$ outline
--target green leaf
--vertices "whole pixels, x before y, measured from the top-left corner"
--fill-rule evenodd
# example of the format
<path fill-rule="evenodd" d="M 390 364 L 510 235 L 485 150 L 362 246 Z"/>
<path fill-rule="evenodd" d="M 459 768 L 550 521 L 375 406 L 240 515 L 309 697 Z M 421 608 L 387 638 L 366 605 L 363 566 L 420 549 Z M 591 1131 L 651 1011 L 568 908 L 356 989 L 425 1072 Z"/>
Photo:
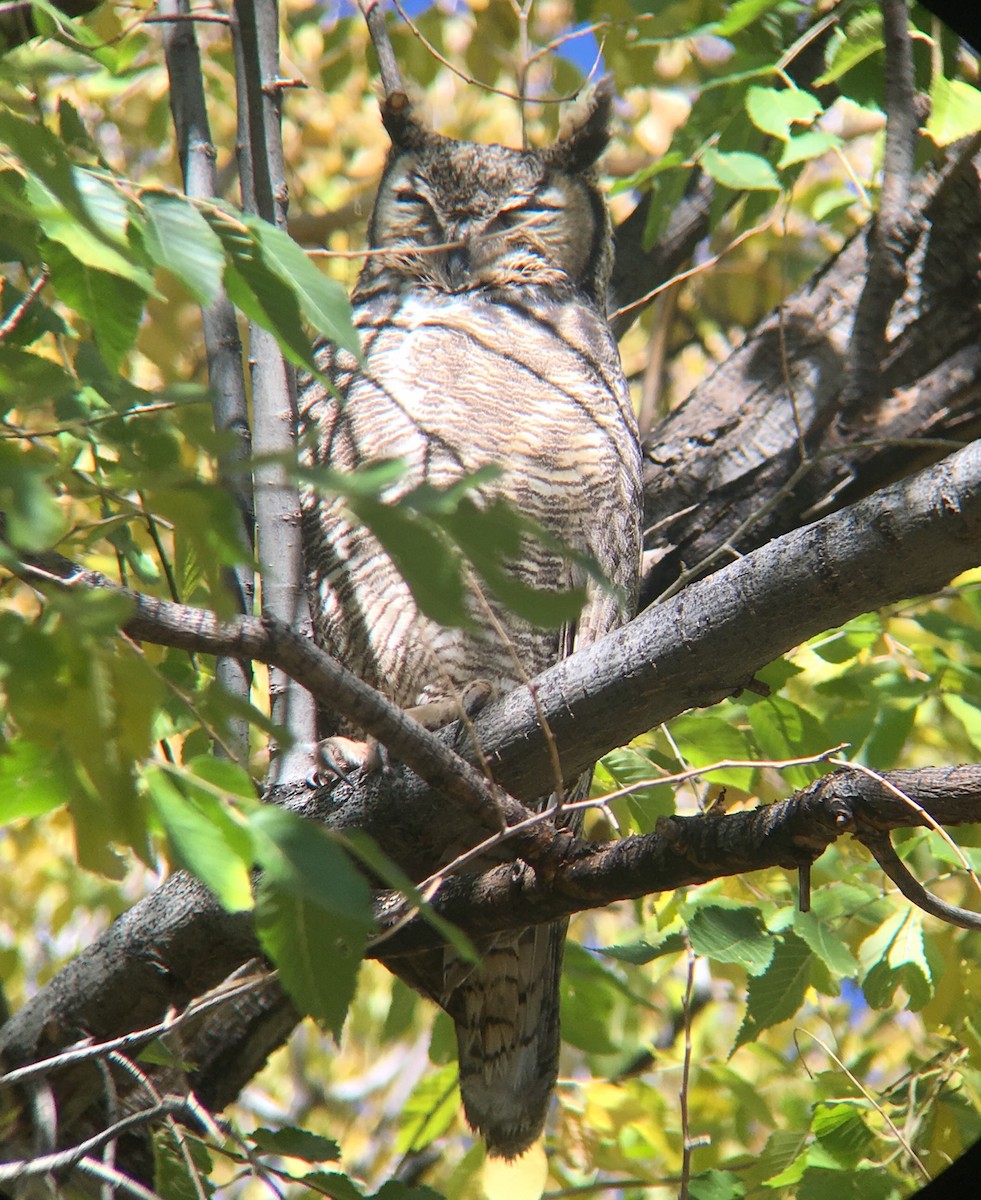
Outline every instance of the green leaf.
<path fill-rule="evenodd" d="M 857 975 L 859 966 L 858 961 L 848 946 L 832 932 L 828 924 L 820 919 L 812 912 L 803 913 L 796 910 L 793 917 L 793 930 L 804 940 L 811 950 L 828 968 L 835 977 L 853 978 Z"/>
<path fill-rule="evenodd" d="M 42 409 L 48 405 L 61 401 L 75 391 L 77 384 L 70 374 L 60 365 L 43 356 L 12 345 L 0 346 L 0 397 L 13 403 L 3 405 L 4 409 L 15 405 L 20 412 Z"/>
<path fill-rule="evenodd" d="M 609 957 L 636 965 L 643 965 L 665 955 L 682 953 L 686 947 L 685 937 L 679 932 L 669 932 L 659 940 L 652 941 L 647 939 L 625 944 L 619 944 L 603 948 L 601 952 Z"/>
<path fill-rule="evenodd" d="M 811 1127 L 820 1144 L 842 1166 L 851 1168 L 857 1166 L 874 1140 L 874 1136 L 854 1105 L 846 1103 L 831 1104 L 820 1103 L 815 1106 Z"/>
<path fill-rule="evenodd" d="M 662 773 L 647 756 L 630 747 L 611 751 L 605 756 L 594 774 L 593 795 L 602 795 L 655 778 Z M 638 832 L 651 832 L 659 817 L 672 814 L 675 810 L 675 794 L 673 786 L 650 784 L 612 801 L 611 806 L 619 819 L 623 819 L 624 812 Z"/>
<path fill-rule="evenodd" d="M 862 616 L 849 623 L 834 633 L 822 635 L 809 645 L 809 649 L 825 661 L 836 664 L 842 664 L 855 658 L 874 646 L 882 636 L 883 629 L 881 620 L 875 616 Z"/>
<path fill-rule="evenodd" d="M 699 713 L 686 714 L 670 723 L 670 731 L 687 766 L 697 767 L 727 760 L 751 761 L 759 756 L 756 748 L 745 732 L 734 724 L 719 717 Z M 756 772 L 754 767 L 738 767 L 714 771 L 711 776 L 711 782 L 737 787 L 745 791 L 751 791 Z"/>
<path fill-rule="evenodd" d="M 567 942 L 562 976 L 561 1019 L 564 1040 L 588 1053 L 601 1054 L 617 1053 L 621 1048 L 620 1042 L 612 1035 L 616 1025 L 614 1018 L 621 992 L 620 980 L 584 948 L 573 942 Z"/>
<path fill-rule="evenodd" d="M 841 139 L 828 131 L 818 129 L 808 131 L 798 136 L 791 137 L 787 140 L 777 164 L 778 169 L 782 170 L 802 162 L 813 160 L 842 145 Z M 848 193 L 850 202 L 855 198 Z"/>
<path fill-rule="evenodd" d="M 545 590 L 524 583 L 511 569 L 511 564 L 520 560 L 524 537 L 537 541 L 555 552 L 556 557 L 570 559 L 567 576 L 573 576 L 572 561 L 582 569 L 589 570 L 585 556 L 578 555 L 562 546 L 537 523 L 518 513 L 504 497 L 495 497 L 486 505 L 478 505 L 468 496 L 463 496 L 452 512 L 441 517 L 439 523 L 461 549 L 494 596 L 511 612 L 538 627 L 555 628 L 574 621 L 581 611 L 586 598 L 585 587 L 570 587 Z M 590 574 L 596 577 L 598 570 L 594 564 Z"/>
<path fill-rule="evenodd" d="M 792 934 L 786 934 L 778 941 L 768 968 L 761 975 L 751 976 L 748 987 L 746 1012 L 734 1044 L 734 1050 L 757 1038 L 760 1032 L 795 1015 L 803 1003 L 810 976 L 811 952 L 804 941 Z"/>
<path fill-rule="evenodd" d="M 185 1130 L 180 1130 L 179 1138 L 175 1127 L 165 1125 L 153 1130 L 154 1186 L 158 1194 L 170 1200 L 202 1200 L 201 1186 L 203 1182 L 205 1198 L 214 1194 L 214 1188 L 207 1179 L 214 1166 L 207 1149 L 199 1140 Z M 191 1164 L 186 1160 L 189 1155 Z"/>
<path fill-rule="evenodd" d="M 148 216 L 146 242 L 148 251 L 156 263 L 175 275 L 201 304 L 207 304 L 214 300 L 221 284 L 225 261 L 221 241 L 201 214 L 188 200 L 168 193 L 146 192 L 141 198 Z"/>
<path fill-rule="evenodd" d="M 870 57 L 882 50 L 884 46 L 881 14 L 876 10 L 867 9 L 851 22 L 843 32 L 837 32 L 830 43 L 826 70 L 811 85 L 817 89 L 836 81 Z"/>
<path fill-rule="evenodd" d="M 64 804 L 68 794 L 68 784 L 58 762 L 47 750 L 20 734 L 15 740 L 0 742 L 0 826 L 19 819 L 40 816 Z"/>
<path fill-rule="evenodd" d="M 44 254 L 51 273 L 51 283 L 63 301 L 78 312 L 91 326 L 100 352 L 111 370 L 118 370 L 124 357 L 132 348 L 138 332 L 148 291 L 131 280 L 88 264 L 86 259 L 74 251 L 70 239 L 62 244 L 54 240 L 44 244 Z"/>
<path fill-rule="evenodd" d="M 747 712 L 750 725 L 760 750 L 768 758 L 774 760 L 789 759 L 827 748 L 826 735 L 817 721 L 805 710 L 783 696 L 775 695 L 748 705 Z M 789 787 L 803 787 L 819 775 L 821 768 L 816 764 L 812 766 L 783 767 L 781 774 Z"/>
<path fill-rule="evenodd" d="M 276 1130 L 260 1127 L 253 1132 L 252 1137 L 255 1144 L 262 1152 L 301 1159 L 310 1163 L 319 1163 L 327 1161 L 337 1161 L 340 1157 L 340 1148 L 335 1141 L 300 1128 L 288 1127 Z"/>
<path fill-rule="evenodd" d="M 811 213 L 816 221 L 822 222 L 832 213 L 849 207 L 856 202 L 858 198 L 854 191 L 844 187 L 831 187 L 823 190 L 816 196 L 811 206 Z"/>
<path fill-rule="evenodd" d="M 379 501 L 367 496 L 350 497 L 349 506 L 377 538 L 406 582 L 422 612 L 441 624 L 452 626 L 466 626 L 473 622 L 466 606 L 460 555 L 431 523 L 407 509 Z"/>
<path fill-rule="evenodd" d="M 735 1200 L 746 1195 L 746 1185 L 733 1172 L 718 1170 L 710 1170 L 694 1175 L 689 1182 L 688 1195 L 694 1200 Z"/>
<path fill-rule="evenodd" d="M 902 986 L 909 995 L 909 1007 L 914 1011 L 921 1009 L 933 995 L 933 975 L 926 956 L 922 930 L 922 914 L 918 909 L 905 908 L 889 916 L 878 929 L 862 942 L 859 955 L 865 973 L 862 982 L 863 995 L 873 1008 L 884 1008 L 891 1004 L 897 987 Z"/>
<path fill-rule="evenodd" d="M 460 1100 L 457 1063 L 453 1062 L 438 1071 L 427 1073 L 413 1090 L 402 1110 L 399 1131 L 396 1141 L 396 1153 L 401 1156 L 424 1149 L 448 1130 L 459 1112 Z"/>
<path fill-rule="evenodd" d="M 945 146 L 981 130 L 981 90 L 965 81 L 948 79 L 938 73 L 934 78 L 930 92 L 931 109 L 925 129 L 936 145 Z"/>
<path fill-rule="evenodd" d="M 981 750 L 981 708 L 968 701 L 962 696 L 955 693 L 948 692 L 943 694 L 942 698 L 944 706 L 964 728 L 976 749 Z"/>
<path fill-rule="evenodd" d="M 259 245 L 264 263 L 294 292 L 304 316 L 321 336 L 359 356 L 360 340 L 352 319 L 350 302 L 344 289 L 339 283 L 320 272 L 300 246 L 284 231 L 255 217 L 245 217 L 245 222 Z"/>
<path fill-rule="evenodd" d="M 719 22 L 715 23 L 712 32 L 718 37 L 729 38 L 754 22 L 759 16 L 777 6 L 782 0 L 737 0 L 732 4 L 727 6 L 726 14 Z"/>
<path fill-rule="evenodd" d="M 748 89 L 745 101 L 747 113 L 758 129 L 785 141 L 791 138 L 791 125 L 796 124 L 810 125 L 823 110 L 821 102 L 809 92 L 794 88 L 777 89 L 768 87 L 753 86 Z"/>
<path fill-rule="evenodd" d="M 356 985 L 359 966 L 373 924 L 370 886 L 325 828 L 280 809 L 263 805 L 250 818 L 256 861 L 263 869 L 256 891 L 255 920 L 261 943 L 278 966 L 282 982 L 300 1009 L 325 1022 L 338 1037 Z"/>
<path fill-rule="evenodd" d="M 49 550 L 66 532 L 66 518 L 45 478 L 53 468 L 9 442 L 0 442 L 0 510 L 6 513 L 6 540 L 15 547 L 28 551 Z"/>
<path fill-rule="evenodd" d="M 146 293 L 153 292 L 153 282 L 148 272 L 134 260 L 132 252 L 109 237 L 90 220 L 80 220 L 76 212 L 63 205 L 45 186 L 40 179 L 29 177 L 25 184 L 25 192 L 40 225 L 49 239 L 63 245 L 67 251 L 84 265 L 130 281 Z"/>
<path fill-rule="evenodd" d="M 424 1185 L 410 1185 L 396 1179 L 386 1181 L 371 1200 L 443 1200 L 442 1195 L 431 1188 Z"/>
<path fill-rule="evenodd" d="M 234 912 L 253 908 L 253 901 L 250 875 L 251 845 L 247 831 L 235 821 L 217 797 L 196 789 L 189 798 L 163 768 L 151 766 L 144 774 L 157 813 L 166 831 L 171 846 L 178 861 L 208 887 L 226 910 Z"/>
<path fill-rule="evenodd" d="M 759 975 L 766 970 L 774 956 L 776 940 L 766 931 L 761 912 L 753 907 L 728 908 L 716 905 L 708 905 L 695 910 L 688 919 L 688 932 L 692 947 L 696 953 L 721 962 L 736 963 L 744 967 L 750 975 Z"/>
<path fill-rule="evenodd" d="M 781 184 L 771 164 L 761 156 L 741 151 L 723 153 L 710 146 L 702 153 L 701 164 L 708 174 L 718 182 L 736 191 L 769 190 L 780 191 Z"/>
<path fill-rule="evenodd" d="M 311 1190 L 305 1193 L 305 1197 L 329 1197 L 333 1200 L 361 1200 L 364 1195 L 363 1189 L 347 1175 L 340 1172 L 330 1172 L 316 1171 L 305 1175 L 302 1181 Z"/>
<path fill-rule="evenodd" d="M 94 227 L 104 238 L 107 243 L 116 245 L 122 254 L 126 254 L 128 250 L 127 237 L 130 211 L 127 199 L 119 189 L 105 179 L 77 166 L 72 166 L 72 173 L 78 194 Z"/>
<path fill-rule="evenodd" d="M 215 212 L 205 212 L 205 218 L 220 240 L 225 253 L 224 282 L 229 298 L 248 318 L 273 334 L 287 359 L 320 377 L 312 346 L 304 331 L 302 317 L 296 292 L 264 261 L 258 241 L 250 229 L 235 218 L 222 218 Z"/>
<path fill-rule="evenodd" d="M 371 873 L 392 890 L 400 892 L 412 904 L 418 907 L 419 917 L 435 929 L 461 960 L 478 965 L 482 959 L 468 937 L 457 927 L 437 913 L 403 870 L 384 854 L 370 836 L 359 830 L 349 830 L 338 836 L 338 841 Z"/>

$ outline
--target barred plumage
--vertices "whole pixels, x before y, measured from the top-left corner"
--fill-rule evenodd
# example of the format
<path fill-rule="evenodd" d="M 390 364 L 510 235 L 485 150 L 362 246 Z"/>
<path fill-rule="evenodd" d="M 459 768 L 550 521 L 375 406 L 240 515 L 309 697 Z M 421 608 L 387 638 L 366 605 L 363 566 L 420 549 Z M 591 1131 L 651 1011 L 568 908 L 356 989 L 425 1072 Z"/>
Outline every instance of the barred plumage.
<path fill-rule="evenodd" d="M 573 630 L 551 631 L 532 627 L 474 588 L 469 600 L 476 628 L 443 628 L 420 614 L 404 581 L 377 541 L 352 519 L 341 500 L 309 493 L 304 499 L 304 532 L 317 639 L 367 681 L 405 706 L 456 694 L 477 677 L 508 690 L 621 623 L 634 604 L 639 564 L 640 463 L 636 429 L 615 343 L 605 320 L 605 296 L 612 255 L 609 221 L 591 166 L 606 144 L 610 94 L 602 84 L 568 133 L 543 151 L 525 151 L 453 141 L 426 130 L 403 104 L 387 102 L 382 115 L 394 143 L 371 221 L 370 246 L 392 252 L 369 256 L 354 295 L 356 323 L 362 335 L 363 363 L 326 347 L 320 360 L 344 399 L 341 405 L 315 380 L 300 395 L 301 419 L 316 435 L 313 460 L 346 470 L 378 458 L 402 458 L 408 469 L 387 496 L 394 499 L 422 482 L 442 487 L 489 463 L 500 468 L 500 476 L 480 489 L 484 496 L 500 494 L 565 544 L 593 556 L 618 592 L 588 582 L 588 600 Z M 558 1052 L 558 983 L 565 926 L 562 922 L 503 940 L 488 950 L 482 969 L 464 977 L 449 958 L 442 978 L 422 984 L 457 1023 L 462 1095 L 469 1123 L 485 1137 L 490 1152 L 513 1157 L 540 1133 L 556 1075 Z M 541 589 L 582 584 L 582 569 L 539 542 L 529 541 L 514 574 Z"/>

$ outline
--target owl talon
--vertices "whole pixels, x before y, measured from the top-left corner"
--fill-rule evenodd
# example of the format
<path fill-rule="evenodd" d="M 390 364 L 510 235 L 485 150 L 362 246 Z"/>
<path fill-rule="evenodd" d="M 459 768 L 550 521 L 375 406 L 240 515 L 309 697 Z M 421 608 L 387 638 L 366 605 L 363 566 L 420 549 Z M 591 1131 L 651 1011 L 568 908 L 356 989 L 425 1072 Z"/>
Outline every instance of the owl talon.
<path fill-rule="evenodd" d="M 464 687 L 461 698 L 462 704 L 465 714 L 469 717 L 475 716 L 497 694 L 497 687 L 487 679 L 479 678 L 473 680 Z"/>
<path fill-rule="evenodd" d="M 476 679 L 468 683 L 462 690 L 459 695 L 430 700 L 407 709 L 406 714 L 431 731 L 435 731 L 461 719 L 461 716 L 471 717 L 481 710 L 493 696 L 497 690 L 491 682 L 485 679 Z"/>
<path fill-rule="evenodd" d="M 325 738 L 318 746 L 318 755 L 320 766 L 332 777 L 346 783 L 352 774 L 359 770 L 369 773 L 373 773 L 386 765 L 386 757 L 384 749 L 376 739 L 357 740 L 339 736 Z M 313 771 L 313 776 L 322 783 L 324 779 L 320 769 Z"/>

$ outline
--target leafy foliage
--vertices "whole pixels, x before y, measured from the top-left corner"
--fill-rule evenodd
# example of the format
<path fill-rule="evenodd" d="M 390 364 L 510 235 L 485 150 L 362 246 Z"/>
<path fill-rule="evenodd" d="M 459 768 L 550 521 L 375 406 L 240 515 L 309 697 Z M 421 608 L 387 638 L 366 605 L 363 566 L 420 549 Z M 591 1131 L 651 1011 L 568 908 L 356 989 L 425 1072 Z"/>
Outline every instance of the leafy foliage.
<path fill-rule="evenodd" d="M 115 595 L 44 589 L 43 601 L 4 570 L 0 595 L 0 864 L 0 971 L 11 999 L 19 1002 L 170 865 L 193 870 L 232 912 L 254 906 L 260 938 L 296 1002 L 344 1041 L 341 1053 L 306 1026 L 245 1096 L 235 1118 L 257 1163 L 310 1195 L 425 1200 L 434 1192 L 390 1179 L 398 1163 L 463 1139 L 447 1021 L 361 956 L 371 931 L 367 886 L 339 841 L 255 800 L 272 730 L 258 678 L 252 705 L 233 702 L 216 686 L 212 662 L 119 637 L 129 607 Z M 5 266 L 0 303 L 0 570 L 22 553 L 54 548 L 146 591 L 229 613 L 224 569 L 250 561 L 220 465 L 230 443 L 212 427 L 197 309 L 224 290 L 243 316 L 272 332 L 288 361 L 313 371 L 317 336 L 358 353 L 346 299 L 347 259 L 312 260 L 287 233 L 239 212 L 230 194 L 193 202 L 180 193 L 157 28 L 110 4 L 79 20 L 39 3 L 35 20 L 48 38 L 8 52 L 0 62 L 0 249 Z M 568 956 L 562 1019 L 569 1051 L 551 1143 L 550 1186 L 575 1189 L 611 1177 L 636 1196 L 680 1172 L 683 1152 L 678 1099 L 683 1076 L 696 1144 L 689 1194 L 704 1200 L 763 1195 L 897 1197 L 919 1178 L 907 1141 L 933 1173 L 981 1131 L 981 1036 L 973 1013 L 979 966 L 968 936 L 897 905 L 863 857 L 838 844 L 816 864 L 811 913 L 795 912 L 792 883 L 781 873 L 727 881 L 577 920 Z M 508 4 L 423 9 L 417 27 L 433 48 L 483 84 L 512 91 L 524 65 L 543 94 L 574 89 L 598 38 L 623 98 L 624 138 L 615 155 L 614 209 L 623 216 L 636 193 L 651 194 L 647 243 L 662 235 L 695 165 L 719 184 L 709 247 L 726 261 L 680 289 L 669 331 L 668 403 L 676 402 L 778 297 L 816 268 L 869 211 L 882 135 L 882 22 L 873 4 L 848 3 L 807 88 L 793 82 L 800 9 L 781 0 L 644 5 L 583 1 L 532 8 L 530 37 L 551 52 L 522 64 L 523 31 Z M 824 766 L 778 764 L 842 746 L 870 769 L 979 757 L 981 733 L 981 576 L 938 600 L 861 618 L 816 640 L 764 672 L 771 696 L 746 695 L 681 718 L 607 757 L 595 775 L 597 793 L 625 790 L 607 809 L 625 832 L 650 832 L 659 816 L 713 802 L 770 801 L 815 778 Z M 343 252 L 362 243 L 361 214 L 385 153 L 360 19 L 284 4 L 287 58 L 312 88 L 289 95 L 285 136 L 297 239 Z M 465 621 L 460 572 L 473 567 L 497 597 L 529 619 L 557 625 L 577 611 L 582 589 L 551 597 L 523 592 L 501 568 L 534 531 L 466 488 L 385 503 L 399 464 L 381 464 L 359 477 L 301 476 L 336 491 L 393 552 L 426 610 L 444 621 Z M 917 86 L 932 101 L 921 152 L 931 153 L 981 129 L 980 94 L 951 37 L 915 9 Z M 427 44 L 404 27 L 392 32 L 403 71 L 434 99 L 437 122 L 451 134 L 517 142 L 518 106 L 454 80 Z M 155 1145 L 161 1195 L 247 1194 L 232 1178 L 251 1161 L 234 1139 L 215 1146 L 163 1132 Z M 207 97 L 218 147 L 235 145 L 232 54 L 226 28 L 201 24 Z M 898 846 L 920 875 L 959 873 L 960 861 L 935 835 L 915 832 Z M 427 1177 L 448 1197 L 474 1193 L 481 1151 L 439 1159 Z M 648 317 L 622 346 L 627 375 L 643 374 L 652 328 Z M 243 714 L 253 731 L 249 762 L 215 756 Z M 555 132 L 556 105 L 530 111 L 535 136 Z M 675 791 L 657 779 L 688 767 L 705 771 Z M 281 1114 L 281 1129 L 256 1128 L 256 1112 Z M 220 151 L 219 177 L 230 178 L 230 151 Z M 967 837 L 964 852 L 977 868 L 981 851 Z"/>

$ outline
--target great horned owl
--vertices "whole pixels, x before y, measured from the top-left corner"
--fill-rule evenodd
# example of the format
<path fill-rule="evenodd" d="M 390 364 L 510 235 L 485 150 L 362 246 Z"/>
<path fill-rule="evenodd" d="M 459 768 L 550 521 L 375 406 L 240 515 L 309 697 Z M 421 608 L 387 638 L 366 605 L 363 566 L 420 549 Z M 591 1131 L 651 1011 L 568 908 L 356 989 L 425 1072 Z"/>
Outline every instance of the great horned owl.
<path fill-rule="evenodd" d="M 443 487 L 490 463 L 501 473 L 482 493 L 502 496 L 567 546 L 593 557 L 614 587 L 587 586 L 587 600 L 574 626 L 557 631 L 533 627 L 473 586 L 471 627 L 443 628 L 422 614 L 390 557 L 338 498 L 308 493 L 304 500 L 304 532 L 316 638 L 363 679 L 405 707 L 458 694 L 476 678 L 508 690 L 609 631 L 632 613 L 638 580 L 641 468 L 636 426 L 614 339 L 606 322 L 606 294 L 613 253 L 610 219 L 592 167 L 608 141 L 611 89 L 601 83 L 554 144 L 537 151 L 455 141 L 426 129 L 401 95 L 387 99 L 381 111 L 392 145 L 370 222 L 370 251 L 352 297 L 364 360 L 324 347 L 319 363 L 332 378 L 341 402 L 315 381 L 306 384 L 299 401 L 304 432 L 314 434 L 313 461 L 346 471 L 375 459 L 401 459 L 408 468 L 386 498 L 394 499 L 423 482 Z M 482 967 L 464 978 L 448 959 L 443 978 L 423 986 L 456 1022 L 463 1104 L 468 1121 L 496 1156 L 514 1157 L 540 1134 L 556 1077 L 559 1044 L 558 989 L 565 921 L 502 939 L 487 950 Z M 582 584 L 582 569 L 552 547 L 530 538 L 514 575 L 542 590 Z"/>

